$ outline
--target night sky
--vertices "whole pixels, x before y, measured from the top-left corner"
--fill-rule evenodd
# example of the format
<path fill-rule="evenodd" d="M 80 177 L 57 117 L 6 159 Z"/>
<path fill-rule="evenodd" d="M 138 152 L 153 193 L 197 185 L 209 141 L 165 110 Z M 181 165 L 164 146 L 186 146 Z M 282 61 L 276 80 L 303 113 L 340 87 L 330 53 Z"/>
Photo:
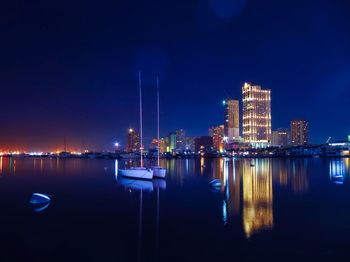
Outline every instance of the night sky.
<path fill-rule="evenodd" d="M 141 70 L 143 78 L 145 136 L 148 140 L 156 135 L 156 93 L 155 82 L 156 74 L 160 75 L 161 105 L 161 125 L 162 135 L 182 127 L 192 136 L 207 134 L 209 126 L 223 123 L 222 99 L 228 97 L 241 99 L 241 86 L 247 81 L 272 90 L 272 128 L 288 127 L 291 118 L 303 118 L 309 121 L 311 142 L 322 143 L 331 135 L 335 140 L 344 138 L 350 131 L 349 103 L 350 93 L 350 2 L 346 0 L 262 0 L 217 0 L 95 1 L 83 0 L 21 1 L 13 0 L 0 3 L 0 74 L 1 102 L 0 149 L 47 150 L 62 148 L 65 136 L 69 149 L 112 150 L 114 141 L 120 141 L 123 145 L 127 128 L 138 127 L 138 102 L 137 71 Z"/>

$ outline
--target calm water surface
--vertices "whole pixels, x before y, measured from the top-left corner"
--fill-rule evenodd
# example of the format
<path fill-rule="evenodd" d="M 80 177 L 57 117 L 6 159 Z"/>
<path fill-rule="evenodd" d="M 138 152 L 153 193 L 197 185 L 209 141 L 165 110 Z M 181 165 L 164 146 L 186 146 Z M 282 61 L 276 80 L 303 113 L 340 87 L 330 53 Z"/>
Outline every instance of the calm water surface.
<path fill-rule="evenodd" d="M 28 158 L 0 158 L 0 261 L 190 261 L 201 261 L 290 260 L 324 259 L 338 260 L 349 257 L 350 225 L 350 159 L 257 159 L 251 167 L 251 160 L 213 159 L 189 160 L 163 160 L 162 164 L 169 171 L 166 180 L 138 182 L 120 179 L 115 175 L 118 162 L 110 160 Z M 41 192 L 53 195 L 51 204 L 39 213 L 28 203 L 32 192 Z M 220 178 L 223 187 L 215 191 L 207 187 L 212 178 Z M 123 161 L 119 161 L 119 167 L 123 167 Z"/>

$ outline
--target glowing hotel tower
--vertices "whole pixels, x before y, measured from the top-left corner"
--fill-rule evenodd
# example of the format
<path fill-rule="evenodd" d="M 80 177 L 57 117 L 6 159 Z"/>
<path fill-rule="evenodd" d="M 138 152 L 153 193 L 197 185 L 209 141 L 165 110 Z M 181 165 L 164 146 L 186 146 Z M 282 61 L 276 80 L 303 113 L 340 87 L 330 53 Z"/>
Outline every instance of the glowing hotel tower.
<path fill-rule="evenodd" d="M 261 147 L 266 147 L 270 145 L 271 141 L 271 90 L 263 90 L 260 86 L 247 83 L 246 82 L 242 88 L 243 102 L 243 137 L 246 142 L 251 144 L 254 148 Z"/>

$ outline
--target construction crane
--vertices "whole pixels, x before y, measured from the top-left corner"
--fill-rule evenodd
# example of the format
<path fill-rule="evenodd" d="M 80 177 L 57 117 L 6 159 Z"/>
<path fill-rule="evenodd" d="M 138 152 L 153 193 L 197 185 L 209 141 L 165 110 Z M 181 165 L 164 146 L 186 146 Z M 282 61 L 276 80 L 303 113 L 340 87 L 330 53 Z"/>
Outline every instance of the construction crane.
<path fill-rule="evenodd" d="M 331 138 L 330 136 L 326 141 L 325 144 L 328 144 L 330 142 Z"/>

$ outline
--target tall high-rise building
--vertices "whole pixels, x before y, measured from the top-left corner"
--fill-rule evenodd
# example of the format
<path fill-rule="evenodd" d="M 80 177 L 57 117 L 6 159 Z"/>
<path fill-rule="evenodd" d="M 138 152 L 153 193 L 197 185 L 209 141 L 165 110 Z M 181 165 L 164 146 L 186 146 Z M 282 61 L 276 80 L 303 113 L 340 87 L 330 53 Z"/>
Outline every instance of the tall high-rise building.
<path fill-rule="evenodd" d="M 176 131 L 176 151 L 184 151 L 186 148 L 186 138 L 185 131 L 184 129 L 180 129 Z"/>
<path fill-rule="evenodd" d="M 308 132 L 309 134 L 308 127 L 308 122 L 304 120 L 297 119 L 291 121 L 291 143 L 296 146 L 299 145 L 304 145 L 308 144 Z"/>
<path fill-rule="evenodd" d="M 287 129 L 283 128 L 278 128 L 278 129 L 272 132 L 272 145 L 278 147 L 287 147 L 288 145 L 289 136 L 289 132 Z"/>
<path fill-rule="evenodd" d="M 271 91 L 262 89 L 261 86 L 245 83 L 242 88 L 243 102 L 243 137 L 246 142 L 251 144 L 254 148 L 261 147 L 268 147 L 271 143 Z"/>
<path fill-rule="evenodd" d="M 239 125 L 239 101 L 237 100 L 228 99 L 223 101 L 224 109 L 224 136 L 227 137 L 228 141 L 231 141 L 239 139 L 240 134 Z"/>
<path fill-rule="evenodd" d="M 176 133 L 174 132 L 170 132 L 172 133 L 169 133 L 168 139 L 168 143 L 167 152 L 174 152 L 172 151 L 176 150 Z"/>
<path fill-rule="evenodd" d="M 209 134 L 212 138 L 213 140 L 213 149 L 222 152 L 224 149 L 224 125 L 219 125 L 221 126 L 214 126 L 210 128 L 209 129 Z"/>
<path fill-rule="evenodd" d="M 126 152 L 136 152 L 140 150 L 140 142 L 139 135 L 134 129 L 130 128 L 129 130 L 128 128 L 127 138 L 126 149 L 125 147 Z"/>

